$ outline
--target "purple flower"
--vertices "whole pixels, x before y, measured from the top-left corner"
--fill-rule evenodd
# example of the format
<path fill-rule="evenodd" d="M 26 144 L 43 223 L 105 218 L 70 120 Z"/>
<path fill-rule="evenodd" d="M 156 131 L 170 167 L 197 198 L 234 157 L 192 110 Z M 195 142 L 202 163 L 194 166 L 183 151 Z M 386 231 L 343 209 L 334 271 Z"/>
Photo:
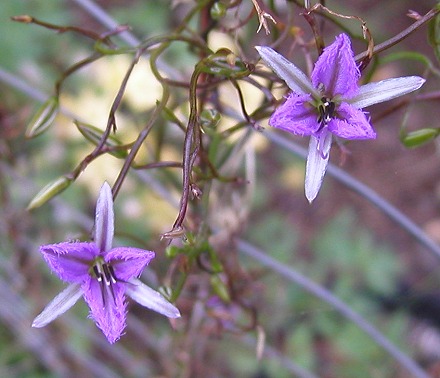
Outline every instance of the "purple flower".
<path fill-rule="evenodd" d="M 362 108 L 398 97 L 418 89 L 422 86 L 425 79 L 415 76 L 388 79 L 375 83 L 371 83 L 358 87 L 360 73 L 355 61 L 349 38 L 344 34 L 337 36 L 335 42 L 325 48 L 315 65 L 310 80 L 299 68 L 269 47 L 261 46 L 256 47 L 263 60 L 279 77 L 283 79 L 292 91 L 281 106 L 274 112 L 269 121 L 270 125 L 297 135 L 311 136 L 306 167 L 305 192 L 307 199 L 311 202 L 315 199 L 318 193 L 328 164 L 330 148 L 332 143 L 332 135 L 346 139 L 370 139 L 375 138 L 376 134 Z"/>
<path fill-rule="evenodd" d="M 40 250 L 49 267 L 61 280 L 71 283 L 68 287 L 55 297 L 39 315 L 34 320 L 31 326 L 39 328 L 45 326 L 74 305 L 82 295 L 90 308 L 90 316 L 102 331 L 110 343 L 116 342 L 120 337 L 126 325 L 126 307 L 125 294 L 140 304 L 170 318 L 177 318 L 181 316 L 179 310 L 169 302 L 159 293 L 150 288 L 137 279 L 145 267 L 155 256 L 154 252 L 130 247 L 120 247 L 112 248 L 112 243 L 114 231 L 114 218 L 112 193 L 109 185 L 106 181 L 101 188 L 96 208 L 95 227 L 95 242 L 67 242 L 41 246 Z"/>

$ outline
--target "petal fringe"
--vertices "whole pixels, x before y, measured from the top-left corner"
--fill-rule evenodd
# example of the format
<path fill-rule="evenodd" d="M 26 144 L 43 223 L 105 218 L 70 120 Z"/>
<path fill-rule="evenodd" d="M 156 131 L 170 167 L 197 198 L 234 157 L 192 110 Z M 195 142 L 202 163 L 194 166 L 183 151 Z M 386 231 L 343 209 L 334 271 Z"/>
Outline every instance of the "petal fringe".
<path fill-rule="evenodd" d="M 112 344 L 118 340 L 124 331 L 126 324 L 126 304 L 124 294 L 125 284 L 119 283 L 107 285 L 103 282 L 99 282 L 95 279 L 91 279 L 83 285 L 84 291 L 84 297 L 91 310 L 90 315 L 98 327 L 104 334 L 109 342 Z"/>
<path fill-rule="evenodd" d="M 328 125 L 328 130 L 337 136 L 346 139 L 372 139 L 376 138 L 376 134 L 365 114 L 362 110 L 358 109 L 351 105 L 346 103 L 341 103 L 337 111 L 338 118 L 335 118 L 330 121 Z"/>
<path fill-rule="evenodd" d="M 360 73 L 355 61 L 349 37 L 344 34 L 340 34 L 331 45 L 327 46 L 317 61 L 311 76 L 313 85 L 318 88 L 322 85 L 324 86 L 324 95 L 331 98 L 338 95 L 344 97 L 352 97 L 358 90 L 358 81 L 360 77 Z"/>
<path fill-rule="evenodd" d="M 312 100 L 310 95 L 296 95 L 295 93 L 291 93 L 283 104 L 277 108 L 270 118 L 269 121 L 269 125 L 289 132 L 300 136 L 310 135 L 318 130 L 319 124 L 317 121 L 317 117 L 316 110 L 307 103 Z"/>
<path fill-rule="evenodd" d="M 61 280 L 72 283 L 82 283 L 89 275 L 88 271 L 90 267 L 90 262 L 100 253 L 95 243 L 89 242 L 63 242 L 61 243 L 40 246 L 40 251 L 50 268 Z"/>
<path fill-rule="evenodd" d="M 139 276 L 143 270 L 155 256 L 155 252 L 131 247 L 116 247 L 104 254 L 105 261 L 111 263 L 117 279 L 123 281 L 128 281 L 130 278 Z"/>

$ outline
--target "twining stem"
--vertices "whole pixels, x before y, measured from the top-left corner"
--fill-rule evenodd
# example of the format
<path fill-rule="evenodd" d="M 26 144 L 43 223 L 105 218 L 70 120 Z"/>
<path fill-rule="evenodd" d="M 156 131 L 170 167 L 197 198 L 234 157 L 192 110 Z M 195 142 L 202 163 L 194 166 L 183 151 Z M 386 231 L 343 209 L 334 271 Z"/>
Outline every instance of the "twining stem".
<path fill-rule="evenodd" d="M 110 47 L 117 47 L 110 39 L 111 36 L 125 31 L 130 28 L 127 26 L 119 26 L 119 25 L 112 30 L 108 32 L 101 34 L 96 33 L 92 30 L 88 30 L 80 27 L 70 26 L 65 26 L 53 24 L 49 23 L 27 15 L 12 16 L 11 18 L 13 21 L 20 22 L 28 24 L 32 23 L 33 24 L 41 26 L 45 28 L 57 31 L 58 33 L 73 32 L 81 35 L 91 39 L 95 41 L 100 41 L 104 43 Z"/>
<path fill-rule="evenodd" d="M 75 179 L 85 170 L 89 163 L 93 161 L 97 157 L 109 151 L 109 150 L 106 146 L 106 142 L 112 130 L 115 131 L 116 129 L 115 117 L 115 113 L 120 105 L 124 93 L 130 76 L 134 67 L 137 63 L 143 50 L 138 50 L 132 62 L 125 75 L 114 101 L 111 108 L 106 128 L 104 132 L 101 137 L 100 141 L 92 152 L 85 157 L 80 163 L 67 177 Z"/>
<path fill-rule="evenodd" d="M 138 50 L 136 55 L 120 89 L 110 112 L 107 128 L 108 133 L 111 123 L 116 127 L 114 114 L 121 100 L 127 82 L 132 70 L 142 54 L 154 44 L 161 43 L 160 46 L 151 53 L 150 65 L 152 72 L 161 84 L 163 89 L 162 98 L 158 103 L 153 113 L 145 127 L 139 134 L 128 156 L 125 161 L 123 166 L 113 186 L 112 190 L 114 199 L 116 197 L 127 174 L 134 161 L 136 155 L 152 128 L 160 113 L 165 110 L 169 99 L 169 88 L 165 78 L 163 78 L 157 68 L 156 62 L 159 56 L 169 45 L 173 40 L 183 40 L 189 43 L 190 39 L 174 34 L 173 36 L 157 37 L 151 39 L 142 44 L 142 47 Z M 184 21 L 177 29 L 177 33 L 182 31 L 187 24 Z M 188 20 L 197 12 L 190 12 L 185 19 Z M 185 173 L 185 159 L 182 166 Z"/>
<path fill-rule="evenodd" d="M 103 57 L 103 55 L 96 52 L 89 57 L 88 57 L 76 63 L 70 67 L 65 71 L 63 73 L 61 77 L 55 84 L 55 95 L 58 99 L 61 91 L 61 87 L 64 82 L 67 78 L 69 76 L 78 70 L 95 61 Z"/>
<path fill-rule="evenodd" d="M 129 154 L 125 160 L 120 172 L 113 186 L 112 190 L 114 199 L 116 197 L 121 187 L 122 183 L 126 176 L 134 160 L 136 155 L 155 123 L 159 115 L 162 111 L 166 104 L 169 98 L 169 91 L 164 87 L 161 101 L 157 105 L 154 111 L 149 120 L 143 129 L 139 134 L 131 149 Z"/>
<path fill-rule="evenodd" d="M 361 24 L 362 29 L 364 38 L 367 38 L 368 42 L 368 47 L 365 55 L 362 59 L 360 65 L 359 63 L 359 68 L 361 71 L 367 66 L 373 55 L 374 43 L 372 36 L 369 30 L 366 25 L 366 23 L 361 17 L 349 15 L 344 15 L 333 11 L 323 5 L 319 3 L 310 8 L 307 8 L 303 15 L 309 23 L 312 28 L 315 38 L 319 53 L 321 53 L 323 48 L 323 40 L 316 26 L 316 20 L 310 15 L 314 12 L 318 10 L 322 10 L 334 16 L 345 19 L 353 19 L 358 20 Z"/>
<path fill-rule="evenodd" d="M 183 153 L 183 167 L 182 171 L 183 177 L 183 185 L 178 215 L 174 223 L 171 231 L 164 234 L 163 237 L 171 237 L 176 231 L 180 233 L 186 215 L 188 203 L 190 195 L 190 179 L 193 165 L 198 153 L 200 146 L 200 128 L 198 122 L 197 97 L 197 81 L 202 72 L 203 61 L 197 64 L 190 80 L 190 91 L 189 95 L 190 109 L 190 114 L 187 129 L 185 135 Z"/>
<path fill-rule="evenodd" d="M 395 36 L 377 45 L 373 49 L 373 56 L 395 45 L 407 37 L 423 25 L 435 17 L 440 11 L 440 6 L 437 5 L 410 26 Z M 356 62 L 362 61 L 368 54 L 368 50 L 355 56 Z"/>

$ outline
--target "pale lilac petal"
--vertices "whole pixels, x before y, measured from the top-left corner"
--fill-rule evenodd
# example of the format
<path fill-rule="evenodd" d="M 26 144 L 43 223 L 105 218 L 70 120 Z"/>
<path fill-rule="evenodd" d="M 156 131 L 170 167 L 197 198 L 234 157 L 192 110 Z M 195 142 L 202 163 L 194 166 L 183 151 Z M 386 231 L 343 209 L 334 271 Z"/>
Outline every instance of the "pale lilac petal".
<path fill-rule="evenodd" d="M 97 202 L 95 220 L 95 242 L 101 252 L 107 251 L 111 249 L 113 240 L 114 230 L 114 221 L 113 198 L 111 189 L 108 183 L 105 181 L 101 188 Z"/>
<path fill-rule="evenodd" d="M 324 91 L 323 95 L 332 98 L 338 94 L 346 98 L 353 96 L 358 91 L 358 81 L 360 77 L 360 73 L 355 61 L 349 37 L 344 34 L 340 34 L 331 45 L 325 48 L 323 52 L 317 61 L 311 76 L 313 85 L 318 88 L 322 85 L 324 86 Z"/>
<path fill-rule="evenodd" d="M 178 318 L 181 316 L 179 310 L 159 293 L 141 282 L 140 280 L 132 278 L 126 286 L 126 294 L 134 300 L 141 305 L 146 307 L 167 317 L 172 318 Z"/>
<path fill-rule="evenodd" d="M 297 95 L 294 93 L 290 93 L 285 102 L 275 110 L 269 120 L 269 125 L 292 133 L 296 135 L 310 135 L 316 131 L 319 127 L 317 120 L 318 116 L 315 109 L 309 104 L 311 97 L 310 95 Z"/>
<path fill-rule="evenodd" d="M 339 137 L 347 139 L 372 139 L 376 138 L 376 134 L 365 114 L 362 110 L 357 109 L 346 103 L 341 103 L 337 111 L 338 118 L 333 118 L 328 125 L 328 130 Z"/>
<path fill-rule="evenodd" d="M 95 243 L 87 242 L 64 242 L 62 243 L 41 246 L 40 250 L 45 260 L 53 272 L 61 279 L 68 282 L 76 282 L 81 283 L 88 275 L 90 263 L 99 253 L 98 249 Z"/>
<path fill-rule="evenodd" d="M 388 79 L 381 81 L 364 85 L 360 87 L 358 93 L 353 97 L 347 100 L 345 100 L 358 109 L 370 106 L 374 104 L 384 102 L 409 93 L 419 89 L 424 83 L 426 79 L 416 76 L 410 76 L 408 77 L 404 77 Z"/>
<path fill-rule="evenodd" d="M 103 282 L 99 282 L 95 279 L 90 279 L 83 284 L 84 297 L 91 310 L 90 315 L 91 317 L 104 334 L 110 343 L 116 342 L 121 336 L 126 325 L 126 305 L 124 295 L 125 288 L 123 283 L 119 283 L 107 285 Z"/>
<path fill-rule="evenodd" d="M 43 327 L 68 310 L 74 305 L 83 294 L 83 290 L 79 284 L 71 284 L 54 298 L 34 320 L 33 319 L 32 327 L 40 328 Z"/>
<path fill-rule="evenodd" d="M 123 281 L 128 281 L 130 278 L 139 276 L 143 270 L 155 256 L 154 252 L 136 248 L 128 247 L 120 247 L 112 249 L 108 252 L 104 254 L 104 261 L 111 263 L 115 273 L 116 278 Z"/>
<path fill-rule="evenodd" d="M 265 46 L 256 46 L 256 48 L 264 62 L 282 79 L 283 79 L 292 91 L 298 94 L 312 94 L 315 98 L 319 98 L 319 94 L 312 84 L 309 78 L 298 68 L 291 62 L 269 47 Z"/>
<path fill-rule="evenodd" d="M 328 163 L 330 150 L 332 139 L 332 134 L 325 129 L 317 136 L 311 136 L 310 140 L 307 160 L 306 165 L 305 190 L 305 194 L 310 203 L 315 199 L 320 189 L 326 170 Z"/>

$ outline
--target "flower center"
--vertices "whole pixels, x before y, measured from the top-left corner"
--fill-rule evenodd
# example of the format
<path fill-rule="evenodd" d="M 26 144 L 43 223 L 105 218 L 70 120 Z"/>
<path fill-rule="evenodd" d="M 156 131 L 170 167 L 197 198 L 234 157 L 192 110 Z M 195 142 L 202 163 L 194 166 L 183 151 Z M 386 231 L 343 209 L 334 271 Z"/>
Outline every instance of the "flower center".
<path fill-rule="evenodd" d="M 111 264 L 104 261 L 102 257 L 95 258 L 95 260 L 90 272 L 93 277 L 96 278 L 100 285 L 102 297 L 103 304 L 104 308 L 106 304 L 106 298 L 108 296 L 109 292 L 115 302 L 115 298 L 113 286 L 118 280 L 116 276 L 113 268 Z"/>
<path fill-rule="evenodd" d="M 327 125 L 333 117 L 334 115 L 336 104 L 330 99 L 326 97 L 322 97 L 321 102 L 318 107 L 319 115 L 317 121 L 320 125 L 317 131 L 321 131 L 323 127 Z"/>
<path fill-rule="evenodd" d="M 102 263 L 100 262 L 93 265 L 93 271 L 95 276 L 98 281 L 108 286 L 117 282 L 113 267 L 108 263 Z"/>

